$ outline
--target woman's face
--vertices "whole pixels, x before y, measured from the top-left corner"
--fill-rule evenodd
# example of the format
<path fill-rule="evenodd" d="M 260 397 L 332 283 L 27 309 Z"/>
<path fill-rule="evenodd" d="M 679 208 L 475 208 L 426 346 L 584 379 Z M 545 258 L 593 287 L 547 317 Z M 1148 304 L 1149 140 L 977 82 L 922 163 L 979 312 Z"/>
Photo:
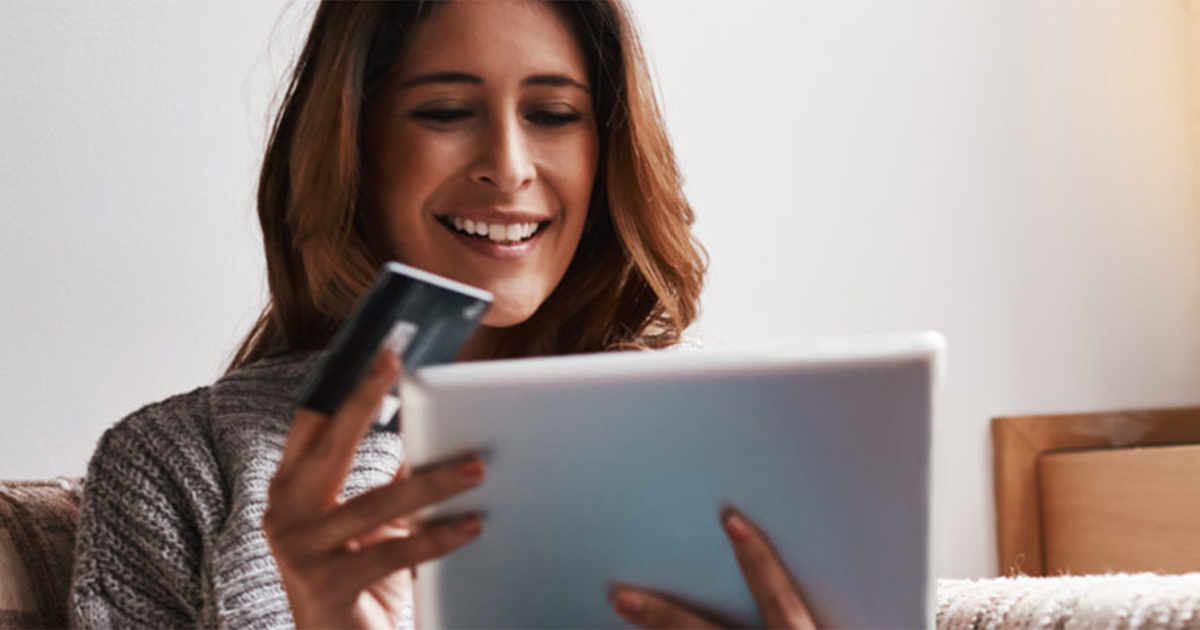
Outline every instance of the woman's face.
<path fill-rule="evenodd" d="M 365 116 L 364 156 L 371 238 L 390 258 L 491 291 L 496 300 L 482 323 L 497 327 L 516 325 L 530 317 L 560 282 L 576 250 L 583 231 L 597 163 L 599 145 L 584 54 L 567 25 L 548 4 L 540 2 L 457 2 L 442 5 L 416 28 L 405 53 Z"/>

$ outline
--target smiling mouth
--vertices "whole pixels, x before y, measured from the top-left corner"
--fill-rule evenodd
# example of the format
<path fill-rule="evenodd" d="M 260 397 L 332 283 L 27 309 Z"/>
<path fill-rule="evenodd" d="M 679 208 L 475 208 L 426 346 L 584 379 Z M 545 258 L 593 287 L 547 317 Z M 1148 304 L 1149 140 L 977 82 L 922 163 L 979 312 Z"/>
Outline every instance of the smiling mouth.
<path fill-rule="evenodd" d="M 534 222 L 494 223 L 448 215 L 438 217 L 439 221 L 448 228 L 465 236 L 489 241 L 503 245 L 512 245 L 528 241 L 538 234 L 548 225 L 549 221 Z"/>

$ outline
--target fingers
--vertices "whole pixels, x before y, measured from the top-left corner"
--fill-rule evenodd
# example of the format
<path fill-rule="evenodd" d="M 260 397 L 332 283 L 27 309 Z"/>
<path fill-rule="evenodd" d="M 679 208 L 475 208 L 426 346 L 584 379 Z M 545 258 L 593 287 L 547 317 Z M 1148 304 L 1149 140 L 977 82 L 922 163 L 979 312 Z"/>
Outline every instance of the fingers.
<path fill-rule="evenodd" d="M 712 629 L 721 627 L 677 603 L 645 590 L 621 585 L 612 592 L 611 601 L 615 611 L 628 622 L 640 627 L 654 630 L 677 629 Z"/>
<path fill-rule="evenodd" d="M 296 462 L 302 458 L 304 454 L 310 450 L 314 441 L 318 439 L 329 423 L 328 417 L 309 409 L 301 408 L 296 411 L 286 439 L 280 463 L 277 472 L 285 472 L 296 466 Z"/>
<path fill-rule="evenodd" d="M 728 509 L 722 516 L 723 526 L 731 542 L 739 565 L 765 624 L 767 628 L 809 629 L 817 627 L 799 591 L 786 568 L 763 533 L 736 510 Z"/>
<path fill-rule="evenodd" d="M 396 382 L 400 374 L 400 359 L 393 353 L 384 349 L 377 356 L 370 370 L 362 379 L 334 415 L 334 423 L 327 442 L 316 446 L 309 451 L 317 455 L 330 454 L 334 462 L 346 464 L 347 469 L 352 461 L 362 437 L 368 430 L 382 403 L 383 397 Z"/>
<path fill-rule="evenodd" d="M 359 552 L 349 552 L 339 559 L 337 563 L 351 565 L 335 569 L 336 573 L 354 582 L 353 588 L 361 589 L 405 567 L 414 567 L 419 564 L 442 556 L 471 542 L 479 536 L 482 530 L 482 521 L 478 515 L 468 515 L 432 525 L 426 525 L 420 532 L 407 537 L 390 539 L 367 547 Z"/>
<path fill-rule="evenodd" d="M 795 583 L 765 535 L 736 510 L 729 509 L 721 516 L 724 528 L 732 544 L 737 560 L 764 622 L 767 628 L 814 629 L 816 625 Z M 713 628 L 720 627 L 704 615 L 695 612 L 696 608 L 645 590 L 621 585 L 611 593 L 611 602 L 615 611 L 625 620 L 640 627 L 652 629 L 683 628 Z"/>
<path fill-rule="evenodd" d="M 383 396 L 399 377 L 400 371 L 399 359 L 392 353 L 384 351 L 377 356 L 371 370 L 358 384 L 333 418 L 305 408 L 296 412 L 271 489 L 272 493 L 294 509 L 302 509 L 315 514 L 333 506 L 352 464 L 358 444 L 369 427 L 374 411 L 379 407 Z"/>
<path fill-rule="evenodd" d="M 478 486 L 483 482 L 485 473 L 483 462 L 478 456 L 472 455 L 466 458 L 440 465 L 411 476 L 399 475 L 389 484 L 375 488 L 349 500 L 320 524 L 318 528 L 309 534 L 306 543 L 318 548 L 332 548 L 342 545 L 344 541 L 372 531 L 384 523 L 390 522 L 427 506 L 435 504 Z"/>

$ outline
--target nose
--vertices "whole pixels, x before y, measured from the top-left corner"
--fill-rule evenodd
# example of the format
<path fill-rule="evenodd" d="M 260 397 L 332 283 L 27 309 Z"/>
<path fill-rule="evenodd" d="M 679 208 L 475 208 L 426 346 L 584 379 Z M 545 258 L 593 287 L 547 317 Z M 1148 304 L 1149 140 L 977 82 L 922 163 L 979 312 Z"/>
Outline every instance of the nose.
<path fill-rule="evenodd" d="M 531 157 L 527 141 L 518 117 L 514 115 L 503 115 L 490 118 L 481 136 L 478 156 L 472 165 L 469 174 L 475 182 L 492 186 L 505 193 L 514 193 L 528 186 L 536 177 L 536 168 Z"/>

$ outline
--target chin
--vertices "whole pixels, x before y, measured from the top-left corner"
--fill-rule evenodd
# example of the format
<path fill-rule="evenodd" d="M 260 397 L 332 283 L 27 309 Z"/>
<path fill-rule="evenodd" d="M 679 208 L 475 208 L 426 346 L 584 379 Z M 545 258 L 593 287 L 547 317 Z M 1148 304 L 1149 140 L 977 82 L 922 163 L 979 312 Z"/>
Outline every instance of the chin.
<path fill-rule="evenodd" d="M 480 319 L 480 324 L 494 328 L 506 328 L 518 325 L 525 322 L 535 313 L 540 302 L 532 306 L 521 304 L 513 304 L 506 300 L 497 299 L 485 315 Z"/>

